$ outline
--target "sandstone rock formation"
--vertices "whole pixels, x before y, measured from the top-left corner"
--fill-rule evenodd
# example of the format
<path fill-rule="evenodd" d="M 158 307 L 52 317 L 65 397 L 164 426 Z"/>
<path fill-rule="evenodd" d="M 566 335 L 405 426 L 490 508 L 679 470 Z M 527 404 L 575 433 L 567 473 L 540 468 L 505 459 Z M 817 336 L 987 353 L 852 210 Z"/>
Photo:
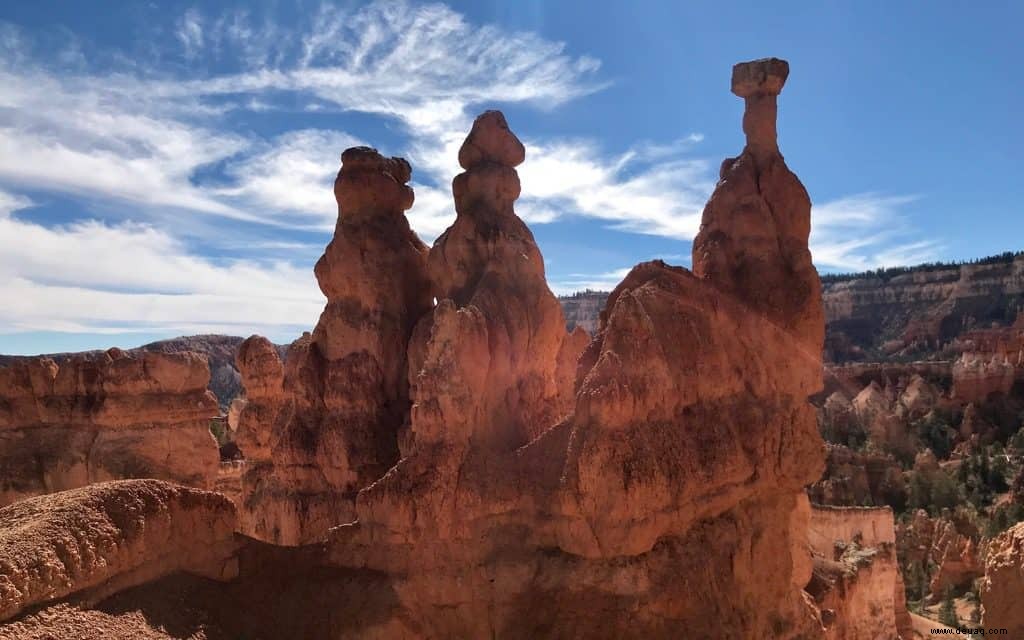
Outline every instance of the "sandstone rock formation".
<path fill-rule="evenodd" d="M 203 357 L 188 353 L 166 354 L 127 352 L 112 348 L 108 352 L 65 358 L 60 365 L 48 358 L 19 359 L 0 370 L 0 506 L 28 496 L 63 490 L 109 479 L 150 477 L 171 480 L 203 488 L 212 488 L 217 472 L 219 457 L 216 443 L 209 430 L 209 420 L 217 413 L 217 401 L 207 390 L 209 372 Z"/>
<path fill-rule="evenodd" d="M 830 359 L 837 362 L 856 359 L 914 355 L 935 350 L 986 325 L 991 320 L 1009 326 L 1024 302 L 1024 253 L 996 256 L 981 263 L 893 270 L 891 274 L 865 274 L 827 278 L 823 290 Z M 897 342 L 897 348 L 882 349 L 886 343 Z"/>
<path fill-rule="evenodd" d="M 896 558 L 893 512 L 889 507 L 870 508 L 817 506 L 812 509 L 809 528 L 809 539 L 814 556 L 813 576 L 808 588 L 821 609 L 826 628 L 825 637 L 840 640 L 874 640 L 902 638 L 908 640 L 914 638 L 910 617 L 905 604 L 904 586 Z"/>
<path fill-rule="evenodd" d="M 321 539 L 329 527 L 352 520 L 355 493 L 384 474 L 399 458 L 398 436 L 409 407 L 406 349 L 415 322 L 431 309 L 434 290 L 427 276 L 427 248 L 410 228 L 404 213 L 413 203 L 410 166 L 402 158 L 385 158 L 372 148 L 358 147 L 345 150 L 334 190 L 340 211 L 334 236 L 314 270 L 328 302 L 315 329 L 292 344 L 283 365 L 273 344 L 255 335 L 241 345 L 237 359 L 247 397 L 238 419 L 238 443 L 248 459 L 242 485 L 242 529 L 251 536 L 281 544 L 298 544 Z"/>
<path fill-rule="evenodd" d="M 102 483 L 56 494 L 31 498 L 0 509 L 0 622 L 29 607 L 74 594 L 96 602 L 111 593 L 182 570 L 218 580 L 234 578 L 236 568 L 230 559 L 234 551 L 235 510 L 230 502 L 220 495 L 153 480 L 130 480 Z"/>
<path fill-rule="evenodd" d="M 1021 600 L 1024 596 L 1024 523 L 1019 523 L 996 537 L 989 545 L 985 561 L 985 575 L 981 582 L 982 624 L 991 627 L 1006 628 L 1009 638 L 1024 634 L 1024 610 L 1021 606 Z"/>
<path fill-rule="evenodd" d="M 803 550 L 807 514 L 801 515 L 802 487 L 820 474 L 822 453 L 808 396 L 820 389 L 821 312 L 806 246 L 809 210 L 805 192 L 760 133 L 761 103 L 757 102 L 749 148 L 722 181 L 705 214 L 706 239 L 693 263 L 706 265 L 706 279 L 656 261 L 637 266 L 610 296 L 596 336 L 579 360 L 574 401 L 557 382 L 562 318 L 543 281 L 542 264 L 531 236 L 510 208 L 520 189 L 513 167 L 523 156 L 500 115 L 489 113 L 478 119 L 459 157 L 467 171 L 453 182 L 459 218 L 430 251 L 431 276 L 442 301 L 416 329 L 409 348 L 413 403 L 408 454 L 384 477 L 358 494 L 356 523 L 335 529 L 328 546 L 334 566 L 367 568 L 392 576 L 404 617 L 428 636 L 674 637 L 683 624 L 694 635 L 813 637 L 821 631 L 812 606 L 800 593 L 811 571 Z M 753 181 L 760 180 L 777 212 L 731 226 Z M 777 94 L 783 62 L 772 60 L 737 66 L 736 80 L 766 72 Z M 635 612 L 631 617 L 594 615 L 594 610 Z M 765 298 L 763 291 L 780 287 L 792 294 Z"/>
<path fill-rule="evenodd" d="M 774 58 L 733 67 L 732 91 L 746 101 L 743 123 L 747 144 L 739 157 L 725 160 L 721 167 L 719 184 L 704 210 L 701 227 L 693 246 L 693 269 L 695 274 L 742 298 L 753 308 L 766 314 L 795 335 L 802 336 L 805 348 L 797 355 L 818 362 L 824 335 L 824 324 L 819 282 L 807 244 L 810 231 L 810 199 L 804 187 L 786 165 L 778 149 L 776 128 L 777 98 L 788 76 L 788 63 Z"/>
<path fill-rule="evenodd" d="M 904 566 L 917 565 L 919 575 L 928 575 L 929 569 L 934 567 L 928 586 L 931 601 L 937 601 L 943 597 L 948 589 L 959 591 L 969 589 L 977 578 L 981 577 L 984 571 L 982 558 L 977 541 L 981 534 L 969 521 L 958 521 L 948 516 L 932 518 L 923 510 L 918 510 L 910 520 L 897 526 L 897 539 L 899 555 Z"/>
<path fill-rule="evenodd" d="M 822 316 L 817 280 L 807 247 L 810 201 L 774 145 L 774 104 L 789 69 L 785 62 L 771 58 L 735 66 L 733 90 L 747 99 L 747 147 L 739 158 L 726 162 L 694 249 L 695 274 L 657 261 L 639 264 L 611 294 L 593 341 L 582 331 L 567 333 L 561 309 L 545 283 L 543 262 L 532 235 L 513 210 L 525 150 L 497 111 L 479 116 L 458 155 L 465 172 L 452 181 L 458 218 L 426 255 L 401 214 L 411 203 L 408 165 L 361 149 L 346 152 L 336 188 L 340 213 L 337 233 L 316 271 L 329 303 L 315 332 L 294 343 L 284 364 L 268 341 L 254 336 L 242 344 L 238 360 L 247 395 L 238 417 L 239 444 L 251 459 L 242 481 L 243 529 L 267 540 L 294 545 L 327 535 L 325 543 L 275 551 L 316 580 L 316 603 L 348 586 L 331 624 L 302 628 L 306 637 L 675 638 L 679 636 L 798 639 L 820 638 L 824 632 L 818 610 L 805 591 L 813 570 L 807 541 L 810 508 L 803 488 L 821 474 L 824 454 L 809 397 L 822 389 Z M 253 542 L 241 554 L 240 584 L 251 580 L 244 554 L 265 548 Z M 351 597 L 360 600 L 362 614 L 350 617 Z M 260 601 L 277 606 L 263 586 Z"/>
<path fill-rule="evenodd" d="M 585 291 L 559 297 L 559 301 L 562 306 L 568 329 L 572 330 L 579 326 L 592 335 L 598 330 L 600 315 L 606 304 L 609 291 Z"/>
<path fill-rule="evenodd" d="M 953 364 L 953 388 L 952 397 L 962 403 L 981 402 L 985 400 L 992 394 L 1007 394 L 1013 386 L 1016 376 L 1016 368 L 1007 356 L 970 353 L 965 353 Z"/>
<path fill-rule="evenodd" d="M 891 455 L 878 452 L 859 452 L 841 445 L 827 444 L 826 473 L 807 490 L 813 503 L 822 505 L 845 506 L 862 506 L 903 505 L 907 498 L 907 487 L 899 464 Z"/>

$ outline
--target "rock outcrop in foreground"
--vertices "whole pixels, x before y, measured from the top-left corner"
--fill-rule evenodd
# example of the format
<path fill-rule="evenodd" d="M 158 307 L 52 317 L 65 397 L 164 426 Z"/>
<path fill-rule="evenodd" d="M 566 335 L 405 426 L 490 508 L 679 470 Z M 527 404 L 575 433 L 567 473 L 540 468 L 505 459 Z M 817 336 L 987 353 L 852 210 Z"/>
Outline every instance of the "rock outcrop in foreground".
<path fill-rule="evenodd" d="M 638 265 L 611 294 L 592 341 L 581 330 L 567 334 L 561 308 L 544 281 L 544 265 L 533 236 L 514 211 L 525 150 L 498 111 L 481 114 L 458 154 L 464 172 L 452 181 L 457 219 L 427 253 L 402 215 L 412 202 L 408 164 L 365 149 L 346 150 L 336 187 L 340 213 L 336 236 L 315 270 L 329 302 L 314 333 L 293 344 L 284 363 L 264 338 L 247 339 L 238 356 L 247 396 L 239 418 L 238 441 L 252 462 L 242 480 L 242 529 L 258 538 L 287 545 L 323 540 L 320 544 L 272 550 L 252 540 L 240 552 L 239 578 L 203 601 L 212 621 L 221 602 L 250 591 L 250 619 L 266 621 L 263 633 L 278 634 L 282 615 L 295 625 L 288 633 L 305 637 L 452 638 L 821 638 L 825 632 L 819 610 L 804 589 L 813 574 L 807 529 L 811 511 L 803 488 L 821 475 L 825 454 L 808 397 L 821 390 L 822 313 L 818 282 L 807 248 L 811 202 L 775 146 L 775 102 L 789 71 L 786 62 L 769 58 L 735 66 L 733 91 L 746 99 L 747 148 L 725 164 L 694 247 L 695 273 L 657 261 Z M 184 591 L 165 581 L 121 595 L 137 609 L 150 588 L 175 599 Z M 200 588 L 193 583 L 177 601 L 194 603 Z M 305 586 L 305 603 L 289 595 L 292 585 Z M 237 619 L 225 625 L 240 634 Z"/>
<path fill-rule="evenodd" d="M 68 357 L 59 364 L 46 357 L 20 359 L 0 369 L 0 506 L 30 496 L 69 489 L 101 481 L 125 478 L 159 478 L 202 488 L 213 488 L 219 465 L 218 445 L 209 430 L 209 420 L 217 414 L 217 401 L 207 389 L 210 374 L 205 359 L 193 353 L 166 354 L 129 352 L 113 349 L 103 353 Z"/>
<path fill-rule="evenodd" d="M 237 569 L 230 560 L 234 550 L 235 511 L 231 502 L 221 495 L 153 480 L 124 480 L 97 484 L 65 492 L 28 499 L 0 509 L 0 622 L 28 608 L 73 594 L 82 600 L 96 602 L 115 592 L 181 571 L 220 580 L 233 579 Z"/>

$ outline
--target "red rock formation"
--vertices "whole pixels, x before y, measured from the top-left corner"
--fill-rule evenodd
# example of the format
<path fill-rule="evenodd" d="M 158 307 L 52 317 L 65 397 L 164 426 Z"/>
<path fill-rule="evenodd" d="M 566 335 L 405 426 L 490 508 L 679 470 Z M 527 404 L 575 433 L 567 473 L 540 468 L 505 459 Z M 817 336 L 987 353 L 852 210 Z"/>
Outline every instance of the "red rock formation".
<path fill-rule="evenodd" d="M 777 98 L 788 76 L 788 63 L 777 58 L 734 66 L 731 90 L 747 102 L 742 124 L 748 143 L 740 157 L 725 160 L 721 167 L 719 184 L 704 210 L 701 227 L 693 246 L 693 269 L 695 274 L 742 298 L 753 308 L 765 313 L 797 336 L 801 336 L 806 347 L 798 355 L 811 361 L 818 361 L 824 337 L 824 317 L 821 304 L 820 285 L 807 244 L 810 231 L 810 199 L 804 187 L 787 166 L 778 149 L 776 127 Z"/>
<path fill-rule="evenodd" d="M 907 489 L 899 463 L 890 455 L 878 452 L 858 452 L 842 445 L 827 444 L 826 473 L 814 484 L 807 489 L 812 502 L 820 505 L 847 506 L 855 507 L 894 504 L 903 504 L 907 498 Z"/>
<path fill-rule="evenodd" d="M 242 530 L 255 537 L 281 544 L 298 544 L 322 538 L 329 527 L 353 520 L 355 493 L 384 474 L 399 459 L 398 434 L 408 411 L 409 399 L 406 369 L 406 347 L 414 325 L 432 306 L 433 289 L 427 277 L 427 250 L 410 227 L 403 213 L 413 204 L 409 164 L 401 158 L 384 158 L 376 150 L 360 147 L 345 150 L 334 190 L 340 212 L 334 236 L 314 270 L 328 302 L 313 333 L 303 336 L 291 346 L 283 365 L 273 344 L 254 335 L 240 346 L 238 361 L 247 398 L 238 418 L 238 443 L 249 460 L 242 482 Z"/>
<path fill-rule="evenodd" d="M 994 393 L 1007 394 L 1013 386 L 1016 375 L 1015 366 L 1007 356 L 972 353 L 965 353 L 953 364 L 953 383 L 952 398 L 961 403 L 982 402 Z"/>
<path fill-rule="evenodd" d="M 562 346 L 567 338 L 561 306 L 546 285 L 543 260 L 531 232 L 513 211 L 513 203 L 520 195 L 520 183 L 515 167 L 525 159 L 525 150 L 499 111 L 488 111 L 477 118 L 459 153 L 459 162 L 466 171 L 454 178 L 452 187 L 457 215 L 455 223 L 436 240 L 429 257 L 430 273 L 440 304 L 434 314 L 423 320 L 409 348 L 411 362 L 410 373 L 415 402 L 412 420 L 414 436 L 436 441 L 436 429 L 450 431 L 467 418 L 464 436 L 489 440 L 491 445 L 508 450 L 522 446 L 571 410 L 571 386 L 560 387 L 557 377 Z M 461 415 L 452 421 L 439 404 L 446 392 L 435 385 L 453 382 L 439 380 L 450 356 L 472 368 L 462 372 L 476 389 L 470 405 L 457 408 Z M 572 372 L 583 341 L 574 338 L 561 361 L 570 363 Z M 479 357 L 467 358 L 476 349 Z"/>
<path fill-rule="evenodd" d="M 95 602 L 112 593 L 182 570 L 218 580 L 234 578 L 237 568 L 231 560 L 234 549 L 235 510 L 230 501 L 218 494 L 182 487 L 155 480 L 129 480 L 103 483 L 60 493 L 28 499 L 0 509 L 0 622 L 27 608 L 74 594 Z"/>
<path fill-rule="evenodd" d="M 932 602 L 941 599 L 949 588 L 956 590 L 968 589 L 976 579 L 982 576 L 984 569 L 978 546 L 979 533 L 970 522 L 956 520 L 949 517 L 930 518 L 924 510 L 918 510 L 913 518 L 897 527 L 897 542 L 901 562 L 906 566 L 916 565 L 922 575 L 928 575 L 930 568 L 934 567 L 928 587 Z"/>
<path fill-rule="evenodd" d="M 995 627 L 1007 629 L 1009 638 L 1024 635 L 1024 608 L 1020 604 L 1024 594 L 1024 523 L 1020 523 L 1002 533 L 990 542 L 985 561 L 985 576 L 981 582 L 982 624 L 987 627 Z"/>
<path fill-rule="evenodd" d="M 801 592 L 811 569 L 800 549 L 806 536 L 802 487 L 821 473 L 822 449 L 807 396 L 820 389 L 821 312 L 804 232 L 810 208 L 804 192 L 777 155 L 753 137 L 737 180 L 722 180 L 705 216 L 705 227 L 728 232 L 728 244 L 703 243 L 699 259 L 723 267 L 703 279 L 656 261 L 637 266 L 610 296 L 598 333 L 580 359 L 573 415 L 551 427 L 566 405 L 552 377 L 564 337 L 557 305 L 544 284 L 540 258 L 528 232 L 510 209 L 519 187 L 512 165 L 521 159 L 516 142 L 497 113 L 479 118 L 460 156 L 468 170 L 453 183 L 459 219 L 431 250 L 431 275 L 443 300 L 417 328 L 409 348 L 413 401 L 410 451 L 387 475 L 358 494 L 356 523 L 336 529 L 328 547 L 334 565 L 369 568 L 392 576 L 404 615 L 429 636 L 584 636 L 675 637 L 682 625 L 693 635 L 813 637 L 821 628 Z M 769 167 L 760 179 L 778 213 L 732 228 L 730 207 L 758 174 L 757 167 Z M 757 69 L 778 69 L 781 61 L 762 61 L 736 67 L 738 79 Z M 761 292 L 777 284 L 794 294 L 765 298 Z M 628 621 L 619 615 L 595 615 L 595 610 L 633 612 Z M 743 270 L 763 266 L 764 282 Z"/>
<path fill-rule="evenodd" d="M 804 587 L 811 576 L 807 528 L 810 512 L 803 488 L 822 472 L 823 449 L 808 396 L 821 390 L 821 307 L 807 245 L 810 201 L 774 147 L 774 99 L 785 77 L 785 62 L 765 59 L 734 68 L 734 87 L 748 98 L 748 148 L 728 166 L 705 213 L 703 237 L 694 259 L 702 277 L 657 261 L 638 265 L 611 294 L 597 334 L 577 359 L 585 334 L 566 334 L 561 310 L 544 282 L 543 262 L 531 235 L 513 209 L 524 150 L 499 113 L 479 117 L 458 156 L 466 171 L 453 182 L 458 218 L 429 253 L 429 282 L 411 290 L 436 292 L 439 304 L 417 321 L 405 289 L 376 297 L 377 288 L 415 281 L 422 254 L 396 221 L 382 237 L 396 243 L 383 258 L 371 249 L 383 235 L 360 232 L 374 219 L 400 220 L 406 200 L 391 197 L 402 184 L 379 156 L 360 174 L 367 191 L 338 189 L 342 214 L 335 242 L 358 249 L 333 263 L 366 275 L 351 278 L 359 293 L 342 304 L 317 268 L 330 303 L 316 332 L 293 345 L 283 365 L 268 342 L 252 337 L 238 354 L 248 396 L 239 420 L 239 443 L 257 462 L 243 480 L 244 505 L 266 537 L 301 541 L 333 523 L 326 544 L 286 550 L 297 561 L 316 557 L 315 576 L 332 575 L 357 586 L 373 614 L 317 633 L 368 637 L 725 637 L 818 638 L 824 630 Z M 402 432 L 389 416 L 402 413 L 403 383 L 390 387 L 393 362 L 378 360 L 395 342 L 401 347 L 411 406 Z M 375 445 L 383 432 L 403 455 L 380 479 L 373 477 L 386 457 Z M 350 202 L 367 206 L 354 229 L 344 228 Z M 356 368 L 332 364 L 352 357 L 346 344 L 363 345 Z M 346 511 L 346 498 L 360 486 L 353 514 Z M 388 280 L 374 268 L 389 258 Z M 577 365 L 573 385 L 565 374 Z"/>
<path fill-rule="evenodd" d="M 822 618 L 826 625 L 825 637 L 846 640 L 913 639 L 912 623 L 905 604 L 904 586 L 895 554 L 895 531 L 893 513 L 889 507 L 869 508 L 845 507 L 814 507 L 810 517 L 809 539 L 814 557 L 813 575 L 808 588 L 822 611 Z"/>
<path fill-rule="evenodd" d="M 189 353 L 165 354 L 129 352 L 113 349 L 104 353 L 68 357 L 59 365 L 50 358 L 21 359 L 0 370 L 0 506 L 29 496 L 82 486 L 94 482 L 123 478 L 160 478 L 204 488 L 213 487 L 219 460 L 217 445 L 209 430 L 209 421 L 217 412 L 217 401 L 206 389 L 210 373 L 203 357 Z"/>

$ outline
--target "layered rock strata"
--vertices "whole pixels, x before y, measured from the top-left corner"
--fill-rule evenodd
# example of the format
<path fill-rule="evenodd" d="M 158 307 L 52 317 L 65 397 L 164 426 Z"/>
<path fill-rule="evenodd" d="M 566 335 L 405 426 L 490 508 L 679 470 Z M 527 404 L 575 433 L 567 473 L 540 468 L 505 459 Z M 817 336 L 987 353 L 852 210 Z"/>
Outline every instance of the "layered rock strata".
<path fill-rule="evenodd" d="M 990 542 L 985 561 L 985 575 L 981 583 L 980 593 L 982 606 L 982 622 L 983 626 L 1006 629 L 1009 637 L 1015 637 L 1024 634 L 1024 608 L 1020 604 L 1024 594 L 1024 523 L 1020 523 L 1002 533 Z"/>
<path fill-rule="evenodd" d="M 809 528 L 809 538 L 814 557 L 813 577 L 808 587 L 819 606 L 826 629 L 825 637 L 846 640 L 913 639 L 912 621 L 906 608 L 904 586 L 895 552 L 895 531 L 893 513 L 890 508 L 825 507 L 815 506 L 812 510 Z"/>
<path fill-rule="evenodd" d="M 124 478 L 159 478 L 210 489 L 217 475 L 219 459 L 217 444 L 209 430 L 209 420 L 217 414 L 217 401 L 207 389 L 210 373 L 204 358 L 192 353 L 167 354 L 128 352 L 112 349 L 108 352 L 64 358 L 60 364 L 49 358 L 20 359 L 0 369 L 0 506 L 25 497 L 73 488 L 100 481 Z"/>
<path fill-rule="evenodd" d="M 245 533 L 260 539 L 290 546 L 323 538 L 329 527 L 354 519 L 355 493 L 383 475 L 399 458 L 398 438 L 410 404 L 405 350 L 415 323 L 431 309 L 434 289 L 427 275 L 427 248 L 411 229 L 404 213 L 413 203 L 410 165 L 401 158 L 385 158 L 372 148 L 358 147 L 345 150 L 334 188 L 339 214 L 334 236 L 314 270 L 327 304 L 315 329 L 292 344 L 283 364 L 276 349 L 267 339 L 253 335 L 240 346 L 238 360 L 246 395 L 237 417 L 237 440 L 248 461 L 242 480 L 241 516 Z"/>
<path fill-rule="evenodd" d="M 0 509 L 0 622 L 30 607 L 76 594 L 77 598 L 94 602 L 123 589 L 182 571 L 218 580 L 232 579 L 238 570 L 231 558 L 234 552 L 235 509 L 228 499 L 220 495 L 154 480 L 128 480 L 102 483 L 51 495 L 34 497 Z"/>
<path fill-rule="evenodd" d="M 891 276 L 871 274 L 833 278 L 823 288 L 828 335 L 828 359 L 837 362 L 858 359 L 916 355 L 937 349 L 995 323 L 1004 326 L 1011 325 L 1024 303 L 1024 253 L 999 256 L 974 264 L 911 268 Z"/>

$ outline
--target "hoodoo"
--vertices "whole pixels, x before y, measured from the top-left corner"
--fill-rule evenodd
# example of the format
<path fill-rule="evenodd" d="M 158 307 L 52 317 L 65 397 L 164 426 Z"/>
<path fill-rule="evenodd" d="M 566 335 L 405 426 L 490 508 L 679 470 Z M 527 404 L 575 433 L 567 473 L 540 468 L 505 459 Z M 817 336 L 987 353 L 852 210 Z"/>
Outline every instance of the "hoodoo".
<path fill-rule="evenodd" d="M 809 199 L 776 150 L 762 146 L 760 110 L 752 120 L 760 122 L 734 179 L 727 170 L 704 214 L 704 241 L 694 252 L 703 277 L 657 262 L 638 265 L 610 297 L 597 334 L 579 360 L 574 407 L 562 421 L 545 383 L 560 341 L 539 255 L 530 235 L 510 207 L 520 189 L 512 166 L 522 155 L 499 113 L 480 116 L 459 157 L 468 170 L 453 182 L 459 219 L 432 248 L 429 263 L 441 302 L 414 332 L 409 358 L 412 383 L 411 448 L 401 462 L 357 497 L 357 522 L 336 529 L 328 545 L 334 566 L 368 568 L 391 576 L 400 604 L 397 618 L 428 636 L 674 637 L 680 634 L 789 638 L 814 637 L 822 631 L 817 612 L 803 588 L 810 577 L 805 487 L 822 473 L 823 448 L 807 396 L 821 389 L 821 304 L 807 246 Z M 786 63 L 760 61 L 736 67 L 739 78 Z M 765 289 L 781 289 L 790 295 L 764 298 Z"/>
<path fill-rule="evenodd" d="M 314 271 L 328 302 L 312 335 L 307 334 L 291 345 L 283 365 L 274 347 L 264 338 L 254 336 L 241 345 L 238 360 L 247 398 L 239 420 L 238 442 L 249 461 L 242 480 L 241 520 L 244 532 L 267 541 L 288 545 L 312 542 L 323 537 L 331 526 L 353 520 L 355 493 L 384 474 L 399 459 L 398 434 L 408 412 L 409 400 L 406 367 L 406 347 L 415 322 L 431 309 L 433 293 L 426 271 L 427 248 L 411 229 L 403 212 L 413 204 L 410 165 L 402 158 L 384 158 L 374 148 L 358 147 L 345 150 L 334 189 L 339 211 L 335 234 Z"/>

